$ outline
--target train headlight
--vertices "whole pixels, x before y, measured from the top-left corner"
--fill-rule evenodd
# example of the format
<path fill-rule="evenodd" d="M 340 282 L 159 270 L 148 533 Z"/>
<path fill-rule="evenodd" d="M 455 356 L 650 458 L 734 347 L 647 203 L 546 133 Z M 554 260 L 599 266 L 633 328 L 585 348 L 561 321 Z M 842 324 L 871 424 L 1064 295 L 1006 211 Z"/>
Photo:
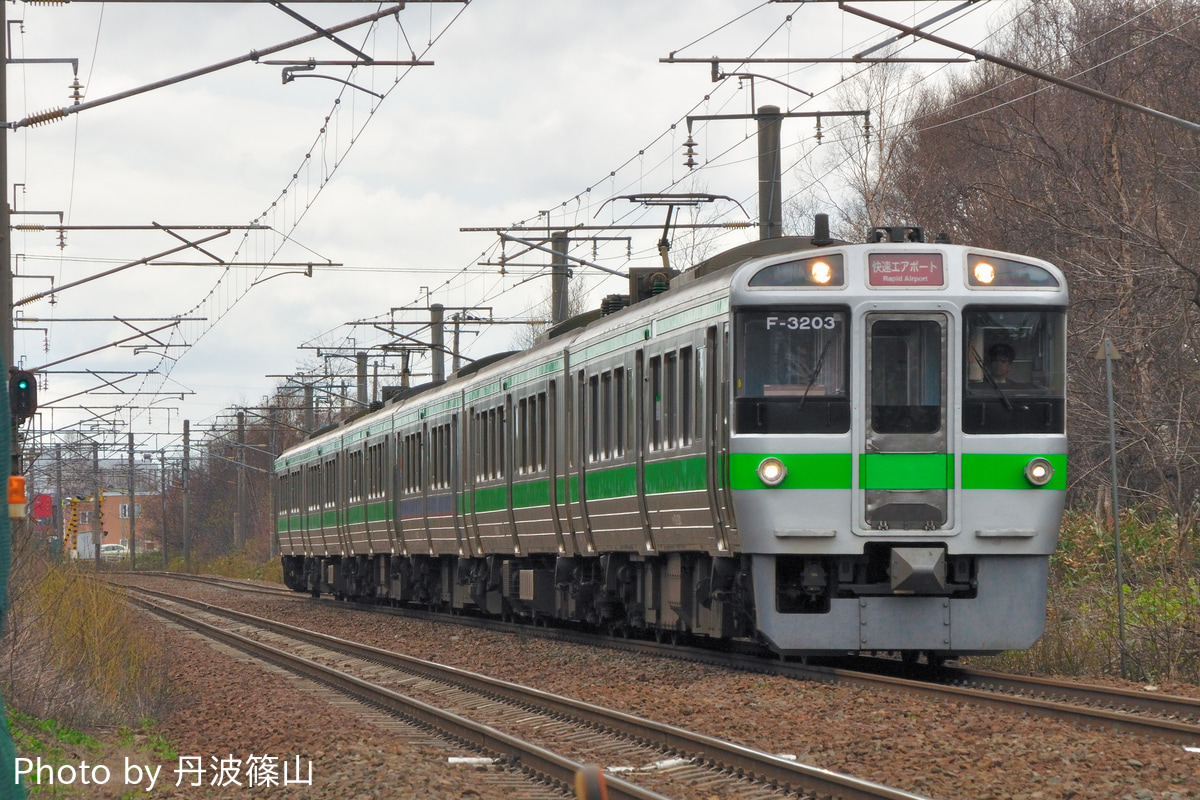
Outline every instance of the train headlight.
<path fill-rule="evenodd" d="M 757 469 L 757 474 L 764 484 L 771 487 L 778 486 L 786 478 L 787 472 L 786 467 L 781 460 L 775 457 L 767 457 L 759 465 Z"/>
<path fill-rule="evenodd" d="M 810 270 L 811 277 L 815 283 L 822 285 L 829 284 L 833 277 L 833 269 L 830 264 L 822 260 L 819 260 L 812 263 Z"/>
<path fill-rule="evenodd" d="M 985 261 L 979 261 L 973 267 L 973 274 L 977 283 L 984 285 L 988 285 L 992 284 L 996 277 L 996 271 L 993 265 Z"/>
<path fill-rule="evenodd" d="M 1043 486 L 1050 482 L 1054 474 L 1054 470 L 1050 461 L 1043 457 L 1039 457 L 1031 460 L 1026 466 L 1024 472 L 1027 479 L 1032 484 L 1036 486 Z"/>

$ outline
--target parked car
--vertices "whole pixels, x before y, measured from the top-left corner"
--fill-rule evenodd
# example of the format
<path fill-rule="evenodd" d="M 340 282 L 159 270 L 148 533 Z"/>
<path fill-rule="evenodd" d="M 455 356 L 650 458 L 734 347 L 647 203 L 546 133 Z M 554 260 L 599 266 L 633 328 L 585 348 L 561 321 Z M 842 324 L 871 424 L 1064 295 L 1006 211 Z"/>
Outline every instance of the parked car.
<path fill-rule="evenodd" d="M 103 544 L 101 547 L 101 552 L 100 556 L 102 561 L 119 561 L 128 559 L 129 555 L 129 550 L 126 546 L 119 544 Z"/>

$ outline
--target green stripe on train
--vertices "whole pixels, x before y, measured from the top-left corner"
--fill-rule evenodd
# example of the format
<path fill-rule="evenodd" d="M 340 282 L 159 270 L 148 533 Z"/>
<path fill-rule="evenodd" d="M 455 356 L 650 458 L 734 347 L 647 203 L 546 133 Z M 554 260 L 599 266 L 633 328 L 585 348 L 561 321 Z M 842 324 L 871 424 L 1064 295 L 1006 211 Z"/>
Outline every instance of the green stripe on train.
<path fill-rule="evenodd" d="M 738 454 L 730 455 L 730 480 L 733 490 L 768 489 L 756 475 L 759 462 L 771 455 L 781 460 L 789 471 L 779 489 L 850 489 L 852 485 L 852 456 L 848 453 L 794 454 Z M 954 486 L 953 459 L 944 454 L 883 453 L 859 455 L 861 489 L 936 489 Z M 1023 474 L 1027 463 L 1041 454 L 988 454 L 966 453 L 961 455 L 962 488 L 966 490 L 1027 490 L 1033 488 Z M 706 458 L 697 457 L 648 463 L 644 466 L 647 494 L 703 490 L 706 486 Z M 636 495 L 636 471 L 632 465 L 587 471 L 589 497 L 594 500 Z M 549 480 L 537 480 L 513 484 L 514 508 L 548 506 Z M 507 488 L 502 486 L 478 490 L 473 494 L 476 512 L 503 510 L 507 504 Z M 319 519 L 328 527 L 336 525 L 335 512 L 290 516 L 292 531 L 320 528 Z M 1044 490 L 1066 490 L 1067 458 L 1065 454 L 1040 455 L 1052 463 L 1054 475 Z M 373 522 L 388 519 L 389 513 L 385 503 L 370 504 L 368 518 Z M 362 522 L 363 508 L 359 505 L 348 510 L 348 522 Z M 562 478 L 555 481 L 559 503 L 567 502 Z M 578 499 L 578 476 L 570 477 L 572 499 Z M 460 494 L 461 511 L 469 509 L 470 493 Z M 287 517 L 281 517 L 276 524 L 279 532 L 288 532 Z"/>
<path fill-rule="evenodd" d="M 355 504 L 346 509 L 346 524 L 356 524 L 366 522 L 383 522 L 389 518 L 388 509 L 388 504 L 384 502 L 375 502 L 366 506 L 365 511 L 363 505 Z"/>
<path fill-rule="evenodd" d="M 1029 461 L 1038 457 L 1046 458 L 1053 467 L 1054 473 L 1050 481 L 1042 488 L 1048 490 L 1065 490 L 1067 485 L 1067 456 L 1063 454 L 983 454 L 963 453 L 962 458 L 962 489 L 1029 489 L 1033 487 L 1025 477 L 1024 470 Z"/>
<path fill-rule="evenodd" d="M 779 489 L 851 489 L 852 462 L 850 453 L 783 454 L 758 454 L 736 453 L 730 455 L 730 485 L 733 490 L 751 490 L 769 488 L 758 478 L 757 469 L 762 460 L 771 456 L 779 459 L 787 469 L 787 474 Z"/>
<path fill-rule="evenodd" d="M 866 490 L 919 490 L 946 489 L 954 485 L 953 458 L 944 453 L 867 453 L 859 455 L 859 476 L 860 488 Z"/>

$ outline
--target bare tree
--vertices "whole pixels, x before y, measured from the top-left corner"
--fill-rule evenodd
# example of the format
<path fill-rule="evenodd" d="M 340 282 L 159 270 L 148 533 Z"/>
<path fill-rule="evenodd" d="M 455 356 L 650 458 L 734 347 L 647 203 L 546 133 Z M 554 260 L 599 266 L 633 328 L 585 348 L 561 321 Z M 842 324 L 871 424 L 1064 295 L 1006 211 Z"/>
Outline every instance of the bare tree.
<path fill-rule="evenodd" d="M 796 180 L 809 188 L 789 204 L 788 218 L 796 228 L 804 227 L 798 221 L 811 219 L 814 213 L 831 213 L 834 230 L 847 239 L 859 239 L 864 231 L 876 225 L 915 224 L 907 199 L 897 188 L 897 176 L 908 156 L 912 102 L 910 98 L 922 76 L 909 65 L 898 63 L 880 63 L 866 67 L 843 82 L 835 94 L 840 109 L 867 111 L 867 117 L 833 118 L 836 122 L 811 133 L 805 154 L 793 170 Z"/>
<path fill-rule="evenodd" d="M 1200 493 L 1200 369 L 1196 326 L 1200 318 L 1200 260 L 1192 244 L 1200 221 L 1200 157 L 1194 137 L 1157 120 L 983 64 L 942 91 L 924 94 L 912 123 L 911 146 L 898 188 L 928 224 L 939 225 L 959 240 L 1037 255 L 1058 264 L 1066 271 L 1073 299 L 1069 354 L 1073 492 L 1104 490 L 1107 453 L 1103 370 L 1093 356 L 1102 339 L 1110 337 L 1122 353 L 1116 390 L 1123 488 L 1138 499 L 1169 511 L 1177 523 L 1179 554 L 1189 555 L 1196 532 Z M 1199 4 L 1192 0 L 1172 0 L 1152 6 L 1130 0 L 1065 0 L 1028 6 L 1009 29 L 1007 55 L 1069 77 L 1085 73 L 1088 83 L 1104 91 L 1187 118 L 1200 118 L 1200 47 L 1194 37 Z"/>

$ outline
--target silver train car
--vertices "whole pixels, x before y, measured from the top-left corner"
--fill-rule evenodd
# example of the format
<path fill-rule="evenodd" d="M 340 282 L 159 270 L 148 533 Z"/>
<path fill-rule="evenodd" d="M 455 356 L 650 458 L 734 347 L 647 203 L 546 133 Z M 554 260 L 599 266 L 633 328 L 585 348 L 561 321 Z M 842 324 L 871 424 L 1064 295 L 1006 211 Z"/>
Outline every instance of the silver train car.
<path fill-rule="evenodd" d="M 277 536 L 286 584 L 296 591 L 600 627 L 670 640 L 680 635 L 759 640 L 784 656 L 884 650 L 934 660 L 1029 647 L 1043 631 L 1049 558 L 1056 545 L 1066 490 L 1065 381 L 1066 283 L 1060 270 L 1036 258 L 927 241 L 916 228 L 879 228 L 865 245 L 790 236 L 737 247 L 679 275 L 643 270 L 631 276 L 631 297 L 609 296 L 603 309 L 559 326 L 530 350 L 485 360 L 308 439 L 279 457 L 275 466 Z"/>

